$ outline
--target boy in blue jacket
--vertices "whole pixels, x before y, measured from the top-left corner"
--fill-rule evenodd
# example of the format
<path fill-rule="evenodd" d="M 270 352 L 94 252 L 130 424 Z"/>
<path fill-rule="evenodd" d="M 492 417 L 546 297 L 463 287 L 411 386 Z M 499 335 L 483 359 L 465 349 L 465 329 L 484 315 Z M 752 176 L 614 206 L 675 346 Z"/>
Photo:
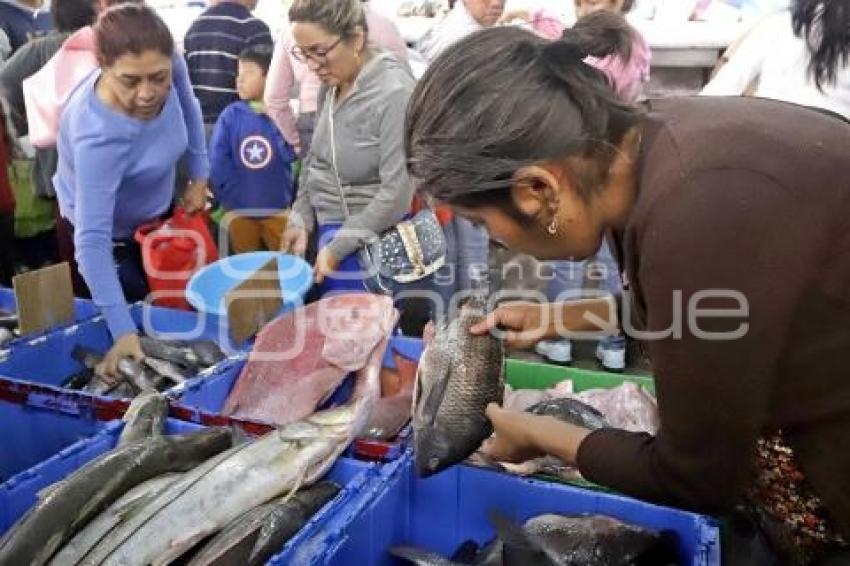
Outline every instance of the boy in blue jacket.
<path fill-rule="evenodd" d="M 243 253 L 265 249 L 275 251 L 279 249 L 281 236 L 285 228 L 289 208 L 294 200 L 293 164 L 296 159 L 295 151 L 284 139 L 277 127 L 265 113 L 262 101 L 273 49 L 270 45 L 255 45 L 247 48 L 240 53 L 238 64 L 237 89 L 240 100 L 228 105 L 217 121 L 210 143 L 210 185 L 220 206 L 226 213 L 222 221 L 227 227 L 233 253 Z"/>

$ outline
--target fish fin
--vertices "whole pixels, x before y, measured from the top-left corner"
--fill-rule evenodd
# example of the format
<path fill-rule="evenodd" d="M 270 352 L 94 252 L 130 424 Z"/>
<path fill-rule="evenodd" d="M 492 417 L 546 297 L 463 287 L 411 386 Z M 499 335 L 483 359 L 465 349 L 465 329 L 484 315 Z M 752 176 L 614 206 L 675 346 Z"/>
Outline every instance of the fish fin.
<path fill-rule="evenodd" d="M 436 553 L 410 546 L 393 546 L 388 549 L 388 553 L 392 556 L 398 558 L 416 566 L 449 565 L 453 563 Z"/>
<path fill-rule="evenodd" d="M 284 504 L 291 500 L 302 486 L 307 475 L 308 468 L 305 464 L 301 469 L 297 478 L 295 484 L 288 494 L 280 500 L 280 504 Z"/>

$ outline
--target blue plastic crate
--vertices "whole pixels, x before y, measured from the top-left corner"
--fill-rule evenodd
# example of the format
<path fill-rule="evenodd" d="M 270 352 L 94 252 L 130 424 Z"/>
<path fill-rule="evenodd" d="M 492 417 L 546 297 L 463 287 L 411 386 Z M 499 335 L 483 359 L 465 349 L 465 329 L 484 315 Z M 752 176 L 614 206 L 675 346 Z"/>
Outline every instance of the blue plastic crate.
<path fill-rule="evenodd" d="M 50 485 L 61 480 L 93 459 L 114 447 L 123 424 L 120 420 L 106 423 L 88 421 L 92 434 L 87 438 L 59 447 L 45 443 L 41 437 L 36 436 L 27 451 L 37 464 L 15 475 L 0 485 L 0 536 L 36 502 L 38 492 Z M 73 429 L 72 421 L 68 420 L 68 416 L 56 413 L 50 418 L 45 416 L 38 431 L 48 438 L 62 437 L 60 430 L 66 427 Z M 166 434 L 175 434 L 197 430 L 201 426 L 168 418 L 166 425 Z M 12 436 L 27 427 L 27 421 L 21 421 L 7 432 Z M 80 422 L 75 425 L 78 431 L 82 431 L 87 424 Z M 4 453 L 6 452 L 4 439 Z"/>
<path fill-rule="evenodd" d="M 22 381 L 59 386 L 71 376 L 85 369 L 71 354 L 75 346 L 80 345 L 93 350 L 105 353 L 112 345 L 112 339 L 104 319 L 99 316 L 70 326 L 58 329 L 38 337 L 20 341 L 0 354 L 0 376 Z M 226 351 L 232 351 L 232 344 L 219 342 L 220 334 L 216 325 L 209 325 L 195 313 L 150 306 L 145 304 L 136 304 L 131 307 L 131 313 L 136 323 L 148 333 L 157 337 L 179 339 L 197 338 L 217 341 Z"/>
<path fill-rule="evenodd" d="M 66 477 L 90 461 L 114 447 L 123 425 L 119 420 L 103 424 L 101 433 L 75 443 L 33 467 L 17 475 L 0 485 L 0 536 L 36 502 L 38 491 Z M 339 516 L 345 516 L 345 510 L 361 507 L 381 490 L 384 477 L 378 465 L 340 457 L 325 478 L 337 482 L 342 488 L 338 494 L 312 517 L 299 533 L 288 542 L 271 562 L 277 564 L 292 564 L 291 557 L 309 557 L 317 555 L 314 547 L 315 541 L 325 541 L 328 530 L 336 528 Z M 199 429 L 200 425 L 169 419 L 166 428 L 166 434 L 177 434 Z M 57 420 L 53 426 L 62 426 Z"/>
<path fill-rule="evenodd" d="M 385 490 L 364 509 L 355 509 L 338 519 L 339 528 L 325 538 L 319 563 L 343 565 L 355 564 L 386 565 L 395 563 L 386 550 L 393 545 L 413 545 L 450 556 L 462 542 L 472 539 L 483 545 L 495 535 L 487 516 L 492 509 L 515 521 L 524 521 L 541 513 L 581 514 L 601 514 L 654 529 L 674 531 L 678 535 L 680 562 L 690 566 L 714 566 L 720 564 L 720 530 L 713 520 L 704 516 L 649 504 L 621 496 L 595 492 L 569 486 L 526 479 L 467 466 L 456 466 L 432 478 L 422 479 L 415 476 L 411 456 L 408 452 L 405 457 L 385 467 Z"/>
<path fill-rule="evenodd" d="M 76 298 L 74 300 L 74 322 L 81 322 L 93 318 L 99 314 L 99 310 L 91 300 Z M 13 289 L 4 287 L 0 287 L 0 310 L 15 313 L 17 312 L 17 303 L 15 294 Z M 17 338 L 7 346 L 44 334 L 44 332 L 40 332 L 23 337 Z"/>
<path fill-rule="evenodd" d="M 50 457 L 80 440 L 92 436 L 101 430 L 104 424 L 86 415 L 78 415 L 4 400 L 0 400 L 0 429 L 4 434 L 0 456 L 0 482 L 8 480 L 19 473 Z"/>

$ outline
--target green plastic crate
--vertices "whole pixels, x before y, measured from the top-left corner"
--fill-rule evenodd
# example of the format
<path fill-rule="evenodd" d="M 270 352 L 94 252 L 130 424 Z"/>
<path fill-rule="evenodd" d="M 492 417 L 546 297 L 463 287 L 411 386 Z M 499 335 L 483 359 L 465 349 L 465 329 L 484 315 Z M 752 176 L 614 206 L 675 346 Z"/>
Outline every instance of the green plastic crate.
<path fill-rule="evenodd" d="M 506 376 L 508 384 L 515 389 L 548 389 L 560 382 L 570 378 L 573 382 L 574 391 L 578 392 L 590 389 L 611 388 L 617 387 L 626 381 L 631 381 L 643 387 L 655 396 L 654 381 L 652 377 L 639 375 L 621 374 L 548 364 L 508 358 L 506 362 Z M 543 475 L 534 475 L 538 479 L 580 487 L 597 491 L 613 492 L 606 488 L 585 480 L 568 480 L 558 477 Z"/>
<path fill-rule="evenodd" d="M 515 389 L 548 389 L 560 382 L 570 378 L 573 382 L 575 391 L 579 392 L 589 389 L 619 387 L 624 381 L 630 381 L 642 386 L 655 396 L 655 389 L 653 377 L 627 374 L 620 374 L 570 367 L 513 359 L 507 359 L 506 364 L 506 375 L 508 384 Z"/>

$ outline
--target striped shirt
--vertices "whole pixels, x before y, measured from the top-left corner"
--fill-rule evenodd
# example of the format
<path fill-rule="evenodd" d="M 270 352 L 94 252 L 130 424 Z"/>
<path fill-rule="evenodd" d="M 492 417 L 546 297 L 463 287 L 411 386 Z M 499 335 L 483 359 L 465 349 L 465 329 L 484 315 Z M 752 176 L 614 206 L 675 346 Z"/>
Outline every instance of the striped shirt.
<path fill-rule="evenodd" d="M 186 60 L 195 94 L 200 102 L 205 123 L 214 124 L 225 107 L 238 99 L 235 83 L 237 72 L 238 55 L 245 48 L 252 45 L 273 43 L 269 28 L 264 22 L 252 16 L 247 8 L 237 2 L 223 1 L 204 11 L 192 24 L 184 39 Z"/>

